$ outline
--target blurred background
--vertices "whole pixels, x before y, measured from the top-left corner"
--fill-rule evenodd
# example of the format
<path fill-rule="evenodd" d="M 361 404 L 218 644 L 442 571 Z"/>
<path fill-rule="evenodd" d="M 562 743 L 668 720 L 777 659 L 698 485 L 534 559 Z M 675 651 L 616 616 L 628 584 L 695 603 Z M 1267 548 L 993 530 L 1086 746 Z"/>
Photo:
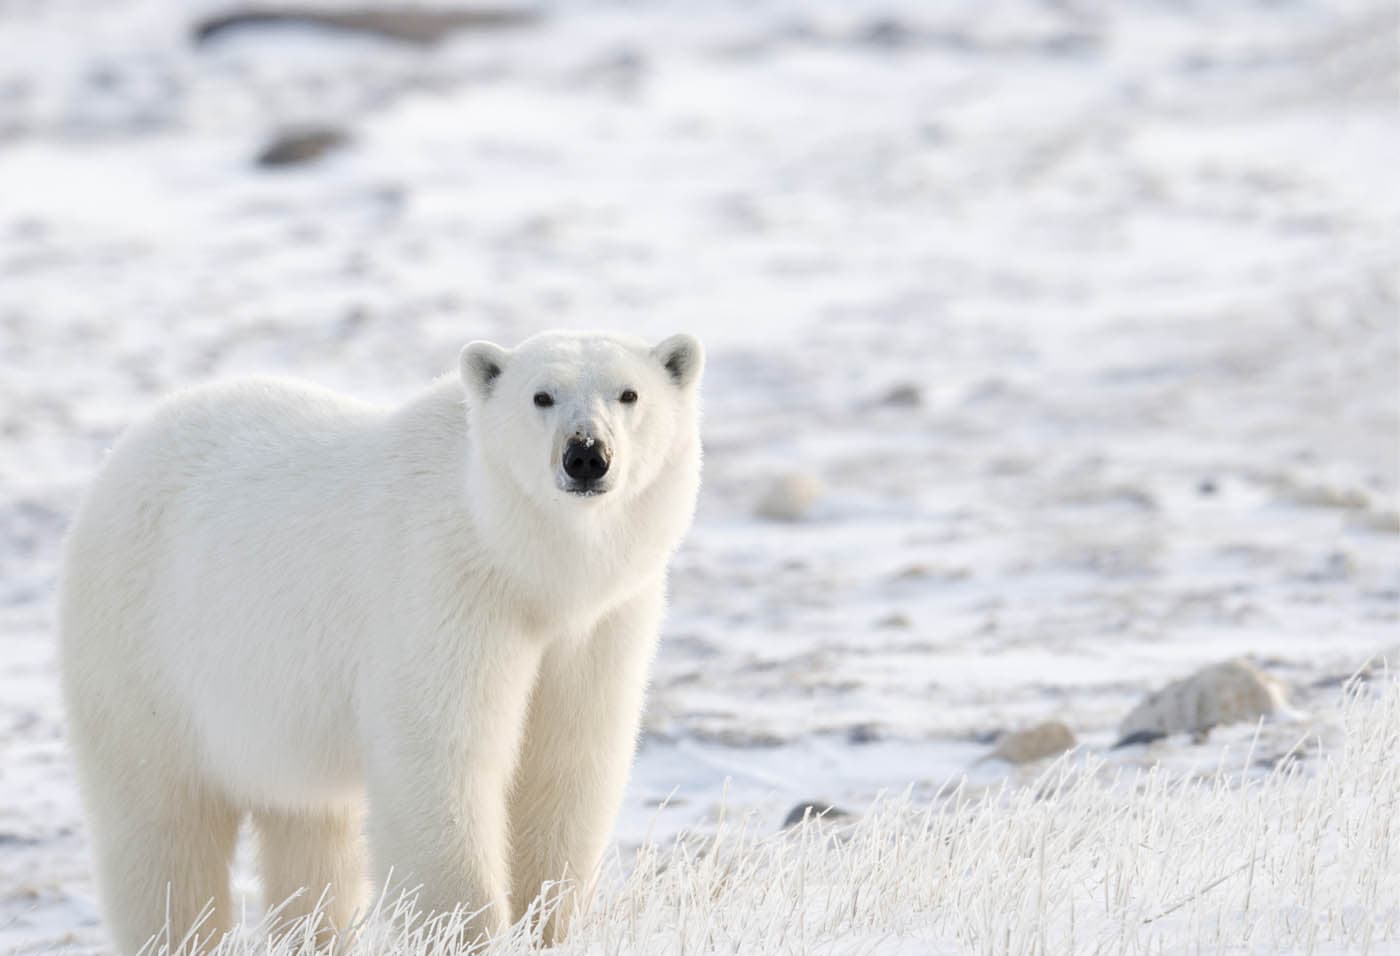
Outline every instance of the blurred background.
<path fill-rule="evenodd" d="M 883 788 L 929 795 L 965 771 L 980 785 L 1025 779 L 1064 734 L 1021 761 L 1007 734 L 1048 721 L 1116 763 L 1212 761 L 1226 731 L 1111 750 L 1132 708 L 1167 681 L 1236 657 L 1268 683 L 1275 750 L 1315 733 L 1309 708 L 1370 657 L 1400 642 L 1400 223 L 1397 7 L 1363 0 L 995 0 L 991 2 L 571 0 L 524 5 L 148 0 L 0 0 L 0 948 L 91 950 L 101 938 L 57 698 L 51 616 L 59 540 L 82 491 L 117 433 L 172 388 L 254 371 L 294 375 L 387 403 L 406 399 L 477 337 L 510 344 L 541 328 L 613 328 L 657 339 L 684 329 L 707 342 L 705 487 L 695 529 L 673 568 L 673 602 L 618 845 L 710 822 L 724 799 L 776 827 L 795 802 L 828 799 L 857 809 Z"/>

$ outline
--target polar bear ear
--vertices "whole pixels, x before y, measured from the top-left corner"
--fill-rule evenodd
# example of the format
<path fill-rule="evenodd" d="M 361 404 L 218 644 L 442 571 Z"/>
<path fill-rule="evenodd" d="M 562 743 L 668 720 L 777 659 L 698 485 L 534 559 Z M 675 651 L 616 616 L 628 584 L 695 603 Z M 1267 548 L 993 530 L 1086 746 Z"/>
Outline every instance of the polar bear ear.
<path fill-rule="evenodd" d="M 704 350 L 698 339 L 688 334 L 677 334 L 664 340 L 653 348 L 652 354 L 663 367 L 678 387 L 685 388 L 698 381 L 704 366 Z"/>
<path fill-rule="evenodd" d="M 484 398 L 490 395 L 496 381 L 503 370 L 509 354 L 507 350 L 493 343 L 485 341 L 474 341 L 465 346 L 460 355 L 460 372 L 462 380 L 470 392 Z"/>

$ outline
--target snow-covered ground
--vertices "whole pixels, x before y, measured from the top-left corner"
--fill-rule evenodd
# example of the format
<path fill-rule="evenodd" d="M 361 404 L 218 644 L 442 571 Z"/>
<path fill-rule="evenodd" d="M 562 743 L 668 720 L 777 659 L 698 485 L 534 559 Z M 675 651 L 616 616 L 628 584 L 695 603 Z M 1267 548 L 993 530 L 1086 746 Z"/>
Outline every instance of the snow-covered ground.
<path fill-rule="evenodd" d="M 926 799 L 966 771 L 975 787 L 1025 782 L 1037 771 L 977 762 L 999 730 L 1057 717 L 1114 765 L 1212 766 L 1223 743 L 1247 744 L 1253 728 L 1108 752 L 1120 720 L 1145 691 L 1204 664 L 1243 654 L 1291 686 L 1292 711 L 1265 726 L 1260 745 L 1275 757 L 1305 735 L 1337 743 L 1336 678 L 1400 641 L 1400 208 L 1396 6 L 1362 0 L 1261 2 L 595 2 L 559 0 L 533 24 L 424 48 L 306 28 L 245 29 L 194 45 L 190 25 L 223 5 L 204 0 L 0 0 L 0 948 L 89 950 L 102 942 L 57 700 L 51 618 L 58 543 L 67 519 L 111 438 L 168 389 L 252 370 L 288 373 L 395 402 L 448 367 L 467 338 L 512 342 L 541 327 L 612 327 L 656 337 L 689 329 L 706 339 L 706 485 L 696 527 L 674 568 L 673 602 L 633 785 L 617 831 L 621 848 L 752 807 L 772 829 L 795 801 L 822 797 L 859 810 L 884 788 Z M 252 161 L 276 128 L 310 121 L 344 127 L 351 143 L 316 164 L 268 171 Z M 763 519 L 755 509 L 775 477 L 815 478 L 821 493 L 796 523 Z"/>

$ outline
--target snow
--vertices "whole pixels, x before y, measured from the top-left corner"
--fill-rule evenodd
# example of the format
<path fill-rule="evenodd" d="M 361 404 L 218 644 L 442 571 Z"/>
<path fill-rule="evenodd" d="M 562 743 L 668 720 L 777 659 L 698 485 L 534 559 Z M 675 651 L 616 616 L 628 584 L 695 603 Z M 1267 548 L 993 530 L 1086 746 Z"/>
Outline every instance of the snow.
<path fill-rule="evenodd" d="M 696 528 L 674 566 L 672 603 L 634 779 L 617 831 L 621 851 L 751 809 L 772 830 L 795 802 L 822 798 L 858 811 L 882 790 L 928 800 L 966 772 L 975 786 L 1026 785 L 1028 771 L 979 761 L 999 732 L 1059 719 L 1112 767 L 1205 768 L 1252 727 L 1109 752 L 1117 724 L 1148 690 L 1238 655 L 1289 685 L 1291 708 L 1265 725 L 1261 740 L 1276 753 L 1303 737 L 1342 747 L 1336 679 L 1396 643 L 1400 616 L 1400 192 L 1394 7 L 1363 2 L 1046 4 L 1027 0 L 941 4 L 559 0 L 530 28 L 470 35 L 427 49 L 306 29 L 253 29 L 194 46 L 188 28 L 214 2 L 0 0 L 0 946 L 27 952 L 103 946 L 56 692 L 51 606 L 61 531 L 112 437 L 171 388 L 252 371 L 293 374 L 377 400 L 398 401 L 447 368 L 470 338 L 511 343 L 541 327 L 614 327 L 655 338 L 690 330 L 706 341 L 706 482 Z M 278 127 L 302 121 L 345 125 L 351 145 L 313 165 L 269 172 L 252 161 Z M 756 515 L 765 490 L 797 475 L 822 492 L 789 523 Z M 1341 893 L 1337 906 L 1362 914 L 1369 901 Z M 1392 919 L 1371 943 L 1395 942 Z"/>

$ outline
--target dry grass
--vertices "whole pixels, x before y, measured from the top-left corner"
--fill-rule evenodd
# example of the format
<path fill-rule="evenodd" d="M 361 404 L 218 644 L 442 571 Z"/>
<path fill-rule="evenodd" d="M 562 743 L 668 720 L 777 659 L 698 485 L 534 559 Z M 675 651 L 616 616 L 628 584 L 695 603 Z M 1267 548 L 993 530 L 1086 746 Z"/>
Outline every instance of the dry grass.
<path fill-rule="evenodd" d="M 616 859 L 567 942 L 551 951 L 558 954 L 664 954 L 1051 953 L 1377 952 L 1396 947 L 1400 934 L 1400 865 L 1394 817 L 1400 792 L 1400 685 L 1390 679 L 1351 688 L 1338 708 L 1342 737 L 1332 750 L 1283 759 L 1268 774 L 1254 769 L 1253 753 L 1230 754 L 1221 772 L 1185 777 L 1161 771 L 1112 774 L 1094 759 L 1057 763 L 1034 786 L 975 796 L 955 790 L 932 806 L 887 798 L 854 823 L 811 822 L 784 833 L 756 832 L 751 820 L 722 820 L 716 833 L 643 850 L 625 866 Z M 377 905 L 348 951 L 403 956 L 448 953 L 462 921 L 455 918 L 407 929 L 403 900 Z M 255 927 L 226 939 L 220 950 L 231 955 L 310 953 L 311 932 L 295 932 L 274 945 Z M 544 948 L 524 925 L 484 949 L 491 954 L 532 953 Z"/>

